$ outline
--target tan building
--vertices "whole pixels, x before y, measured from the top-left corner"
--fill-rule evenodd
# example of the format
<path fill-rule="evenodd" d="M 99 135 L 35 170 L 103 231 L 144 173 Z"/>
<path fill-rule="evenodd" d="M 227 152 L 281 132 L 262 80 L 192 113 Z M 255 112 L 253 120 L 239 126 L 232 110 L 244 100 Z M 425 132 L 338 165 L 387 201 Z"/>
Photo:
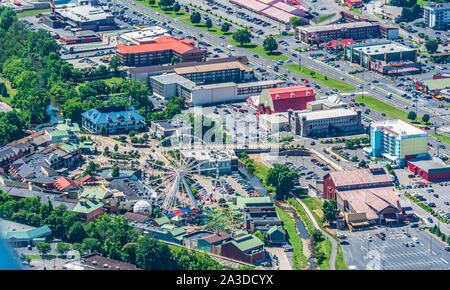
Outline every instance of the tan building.
<path fill-rule="evenodd" d="M 362 128 L 361 121 L 361 112 L 342 108 L 337 108 L 339 109 L 320 110 L 308 112 L 299 112 L 289 111 L 289 125 L 293 133 L 303 136 L 335 136 L 361 132 Z"/>

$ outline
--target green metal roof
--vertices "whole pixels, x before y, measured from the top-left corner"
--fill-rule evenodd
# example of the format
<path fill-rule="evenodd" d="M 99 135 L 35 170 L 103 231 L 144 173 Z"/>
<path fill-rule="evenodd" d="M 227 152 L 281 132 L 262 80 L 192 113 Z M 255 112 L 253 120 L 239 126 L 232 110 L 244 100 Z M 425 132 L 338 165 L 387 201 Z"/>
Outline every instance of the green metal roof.
<path fill-rule="evenodd" d="M 100 200 L 104 199 L 108 192 L 100 188 L 85 188 L 83 192 L 80 195 L 80 197 L 84 198 L 88 198 Z"/>
<path fill-rule="evenodd" d="M 104 204 L 101 202 L 94 200 L 86 200 L 84 204 L 81 203 L 83 202 L 76 203 L 78 204 L 74 207 L 73 211 L 79 213 L 90 213 L 98 209 L 99 208 L 103 207 Z"/>
<path fill-rule="evenodd" d="M 284 229 L 279 226 L 272 226 L 267 232 L 268 235 L 270 235 L 277 231 L 281 232 L 281 233 L 285 234 L 285 233 Z"/>
<path fill-rule="evenodd" d="M 164 216 L 160 218 L 153 220 L 160 226 L 166 224 L 170 222 L 169 218 L 166 216 Z"/>
<path fill-rule="evenodd" d="M 244 209 L 248 203 L 259 204 L 267 203 L 271 203 L 270 197 L 264 196 L 262 197 L 237 197 L 236 200 L 236 206 L 241 209 Z"/>
<path fill-rule="evenodd" d="M 66 136 L 68 137 L 70 133 L 68 132 L 70 131 L 64 130 L 55 130 L 50 133 L 50 135 L 53 137 L 62 137 Z"/>
<path fill-rule="evenodd" d="M 81 132 L 78 124 L 77 123 L 73 123 L 70 125 L 68 125 L 64 123 L 60 123 L 56 125 L 56 127 L 58 130 L 62 130 L 71 131 L 75 133 Z"/>
<path fill-rule="evenodd" d="M 74 151 L 78 150 L 79 146 L 77 144 L 69 143 L 64 143 L 64 144 L 60 146 L 60 148 L 68 153 L 72 153 Z"/>
<path fill-rule="evenodd" d="M 51 229 L 47 226 L 41 226 L 43 227 L 36 228 L 28 231 L 20 232 L 9 232 L 7 233 L 5 238 L 7 239 L 26 240 L 30 240 L 38 238 L 44 237 L 51 234 Z"/>
<path fill-rule="evenodd" d="M 177 227 L 173 224 L 164 224 L 160 227 L 168 230 L 169 230 L 169 231 L 174 229 Z"/>
<path fill-rule="evenodd" d="M 263 245 L 263 242 L 254 236 L 249 234 L 249 235 L 244 236 L 234 240 L 234 241 L 231 242 L 236 246 L 242 251 L 246 251 L 250 249 L 258 247 Z"/>
<path fill-rule="evenodd" d="M 96 145 L 96 143 L 91 141 L 87 141 L 80 143 L 79 146 L 81 149 L 95 149 Z"/>
<path fill-rule="evenodd" d="M 175 228 L 169 232 L 173 235 L 172 236 L 176 237 L 183 234 L 186 234 L 186 230 L 182 228 L 179 227 Z"/>

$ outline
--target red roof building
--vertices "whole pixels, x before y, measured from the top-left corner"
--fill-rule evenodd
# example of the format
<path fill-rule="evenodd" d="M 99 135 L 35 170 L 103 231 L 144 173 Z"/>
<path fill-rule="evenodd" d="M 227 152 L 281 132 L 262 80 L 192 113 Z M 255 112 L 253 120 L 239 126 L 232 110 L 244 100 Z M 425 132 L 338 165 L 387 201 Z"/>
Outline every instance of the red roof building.
<path fill-rule="evenodd" d="M 179 58 L 180 62 L 201 61 L 205 60 L 206 53 L 206 49 L 200 49 L 194 46 L 195 41 L 192 39 L 185 39 L 168 36 L 162 36 L 149 43 L 138 45 L 132 45 L 118 44 L 116 53 L 119 57 L 122 63 L 129 66 L 137 65 L 153 65 L 166 64 L 171 62 L 172 57 L 176 57 Z"/>
<path fill-rule="evenodd" d="M 89 175 L 87 175 L 83 177 L 79 180 L 82 185 L 87 184 L 98 183 L 100 180 L 100 178 L 93 176 L 92 176 L 88 174 Z"/>
<path fill-rule="evenodd" d="M 54 182 L 55 189 L 56 187 L 60 192 L 67 191 L 71 191 L 79 189 L 80 187 L 76 182 L 70 179 L 65 177 L 62 177 L 58 179 Z"/>
<path fill-rule="evenodd" d="M 312 88 L 308 86 L 302 85 L 297 86 L 293 86 L 277 88 L 266 89 L 261 92 L 258 108 L 262 110 L 263 112 L 271 114 L 274 113 L 286 112 L 290 109 L 295 110 L 302 110 L 306 109 L 306 104 L 309 102 L 315 101 L 315 94 Z"/>

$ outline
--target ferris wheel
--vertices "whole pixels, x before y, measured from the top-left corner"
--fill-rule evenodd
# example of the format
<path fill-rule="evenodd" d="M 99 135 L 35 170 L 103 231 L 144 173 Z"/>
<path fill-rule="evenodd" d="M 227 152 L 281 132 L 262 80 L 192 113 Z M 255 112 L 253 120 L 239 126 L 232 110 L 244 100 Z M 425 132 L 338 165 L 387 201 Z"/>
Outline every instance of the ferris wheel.
<path fill-rule="evenodd" d="M 192 149 L 194 139 L 202 145 L 204 145 L 202 140 L 198 140 L 193 136 L 180 135 L 180 136 L 170 136 L 170 146 L 162 146 L 167 139 L 161 141 L 154 154 L 147 159 L 148 168 L 145 171 L 147 177 L 146 182 L 146 186 L 151 194 L 151 198 L 155 200 L 163 212 L 172 212 L 178 205 L 191 206 L 199 211 L 199 207 L 195 197 L 191 190 L 191 186 L 194 182 L 194 175 L 198 174 L 216 172 L 216 180 L 219 175 L 218 165 L 217 160 L 200 161 L 198 159 L 183 155 L 183 150 L 188 150 Z"/>

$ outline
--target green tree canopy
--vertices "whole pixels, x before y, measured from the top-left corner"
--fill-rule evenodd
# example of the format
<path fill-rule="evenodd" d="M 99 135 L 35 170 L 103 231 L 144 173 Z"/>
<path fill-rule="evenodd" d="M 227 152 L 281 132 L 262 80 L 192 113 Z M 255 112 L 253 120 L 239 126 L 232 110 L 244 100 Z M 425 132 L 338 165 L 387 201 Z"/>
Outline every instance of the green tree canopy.
<path fill-rule="evenodd" d="M 241 29 L 232 34 L 233 41 L 234 40 L 240 44 L 240 46 L 241 46 L 246 43 L 250 43 L 251 39 L 251 32 L 247 29 Z"/>
<path fill-rule="evenodd" d="M 263 45 L 264 50 L 269 51 L 271 53 L 275 50 L 279 49 L 278 48 L 278 44 L 274 37 L 269 36 L 269 37 L 264 40 Z"/>

